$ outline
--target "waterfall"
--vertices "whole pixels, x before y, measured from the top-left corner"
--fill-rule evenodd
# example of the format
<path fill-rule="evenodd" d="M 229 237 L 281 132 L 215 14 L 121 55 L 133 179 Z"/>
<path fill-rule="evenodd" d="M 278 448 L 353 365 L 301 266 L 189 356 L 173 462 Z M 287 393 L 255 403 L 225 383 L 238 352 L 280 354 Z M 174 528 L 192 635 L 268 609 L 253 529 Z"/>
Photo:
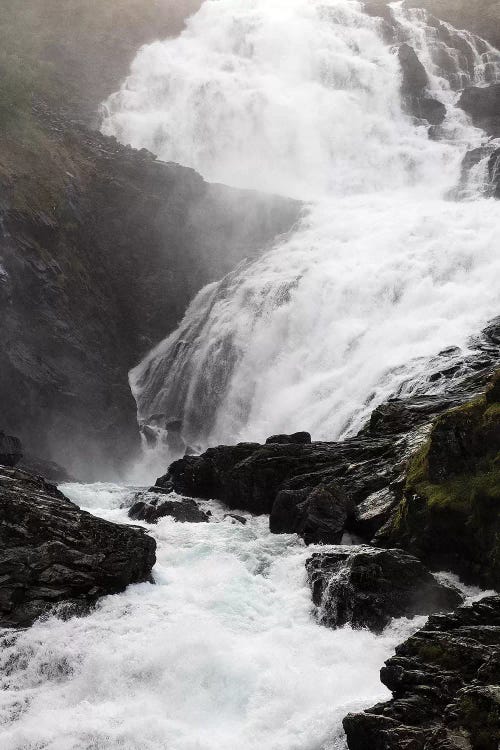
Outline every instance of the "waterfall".
<path fill-rule="evenodd" d="M 481 84 L 499 78 L 500 54 L 485 42 L 445 24 L 438 25 L 423 11 L 406 11 L 400 2 L 392 4 L 396 44 L 387 42 L 383 20 L 366 15 L 355 0 L 207 0 L 180 37 L 149 45 L 140 52 L 123 87 L 107 101 L 103 130 L 134 146 L 151 148 L 161 158 L 194 167 L 207 179 L 297 197 L 307 204 L 300 224 L 261 255 L 199 293 L 179 326 L 130 373 L 140 423 L 155 422 L 151 418 L 182 420 L 184 439 L 196 446 L 247 439 L 261 440 L 271 433 L 308 429 L 316 439 L 339 439 L 358 430 L 372 409 L 410 378 L 422 378 L 427 359 L 449 345 L 466 346 L 467 338 L 498 312 L 498 292 L 491 280 L 500 276 L 500 258 L 496 249 L 500 219 L 498 205 L 482 196 L 485 169 L 477 169 L 468 184 L 466 201 L 451 200 L 465 153 L 486 143 L 486 137 L 456 105 L 460 88 L 469 83 Z M 416 50 L 428 74 L 428 94 L 446 106 L 446 118 L 437 131 L 408 113 L 401 96 L 402 73 L 396 48 L 404 41 Z"/>

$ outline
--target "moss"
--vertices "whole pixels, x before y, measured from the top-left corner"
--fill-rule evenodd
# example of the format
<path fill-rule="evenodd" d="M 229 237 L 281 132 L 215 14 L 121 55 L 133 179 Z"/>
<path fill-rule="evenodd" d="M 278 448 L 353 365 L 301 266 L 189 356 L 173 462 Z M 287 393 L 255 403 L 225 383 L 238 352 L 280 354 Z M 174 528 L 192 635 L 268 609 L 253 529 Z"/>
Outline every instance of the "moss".
<path fill-rule="evenodd" d="M 499 451 L 500 427 L 500 405 L 498 401 L 498 373 L 485 394 L 440 416 L 435 422 L 428 441 L 416 452 L 408 466 L 404 496 L 394 517 L 389 538 L 390 543 L 399 544 L 437 566 L 444 564 L 462 574 L 466 570 L 472 580 L 500 587 L 500 455 Z"/>

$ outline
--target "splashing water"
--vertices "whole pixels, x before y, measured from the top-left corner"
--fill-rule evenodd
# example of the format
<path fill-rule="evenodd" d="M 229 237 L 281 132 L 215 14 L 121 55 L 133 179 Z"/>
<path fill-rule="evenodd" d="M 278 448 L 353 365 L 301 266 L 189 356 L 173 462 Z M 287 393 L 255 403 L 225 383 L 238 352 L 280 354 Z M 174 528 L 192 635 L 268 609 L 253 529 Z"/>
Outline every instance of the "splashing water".
<path fill-rule="evenodd" d="M 424 359 L 451 345 L 464 346 L 468 337 L 498 312 L 500 261 L 496 246 L 500 221 L 498 204 L 481 199 L 486 163 L 474 171 L 466 190 L 467 203 L 455 203 L 445 197 L 457 184 L 464 152 L 485 142 L 485 137 L 455 105 L 460 85 L 496 79 L 500 70 L 500 54 L 480 39 L 442 24 L 441 36 L 423 11 L 404 11 L 399 3 L 393 5 L 400 40 L 413 44 L 427 70 L 430 94 L 447 106 L 440 140 L 429 139 L 427 127 L 405 115 L 400 96 L 401 74 L 396 53 L 383 40 L 381 21 L 364 15 L 360 3 L 347 0 L 208 0 L 180 38 L 149 46 L 140 53 L 123 88 L 108 101 L 103 130 L 137 146 L 147 146 L 162 157 L 195 167 L 208 179 L 283 193 L 310 202 L 300 225 L 255 262 L 242 266 L 221 282 L 202 291 L 193 302 L 178 330 L 152 351 L 130 376 L 141 422 L 158 413 L 183 419 L 185 438 L 195 446 L 262 438 L 274 432 L 308 429 L 316 439 L 334 439 L 356 431 L 374 407 L 397 389 L 402 380 L 422 375 Z"/>
<path fill-rule="evenodd" d="M 379 679 L 379 669 L 398 643 L 419 626 L 423 618 L 395 622 L 381 637 L 348 628 L 333 631 L 319 626 L 313 617 L 304 561 L 316 548 L 306 549 L 296 537 L 270 535 L 266 518 L 248 518 L 246 526 L 223 520 L 223 509 L 211 504 L 215 520 L 209 524 L 179 524 L 163 518 L 153 532 L 158 544 L 158 561 L 155 571 L 156 585 L 144 584 L 129 587 L 125 593 L 104 598 L 91 616 L 64 621 L 49 619 L 24 632 L 0 631 L 2 646 L 0 659 L 2 750 L 235 750 L 334 750 L 345 747 L 341 726 L 343 715 L 388 696 Z M 120 494 L 116 486 L 65 485 L 61 488 L 76 501 L 84 501 L 107 520 L 126 522 L 126 511 L 115 508 Z M 120 500 L 130 504 L 131 491 L 122 487 Z"/>

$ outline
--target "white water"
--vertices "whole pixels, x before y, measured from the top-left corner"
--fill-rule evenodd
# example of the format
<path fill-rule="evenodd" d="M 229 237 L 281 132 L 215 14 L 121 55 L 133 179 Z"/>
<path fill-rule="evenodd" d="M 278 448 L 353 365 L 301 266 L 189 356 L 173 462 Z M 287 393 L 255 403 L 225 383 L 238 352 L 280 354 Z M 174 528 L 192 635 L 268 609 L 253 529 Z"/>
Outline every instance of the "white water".
<path fill-rule="evenodd" d="M 441 42 L 421 11 L 406 13 L 395 3 L 400 38 L 413 44 L 428 72 L 430 93 L 446 105 L 447 115 L 439 141 L 429 139 L 427 129 L 404 113 L 400 99 L 401 76 L 396 52 L 383 41 L 380 22 L 363 14 L 360 3 L 346 0 L 208 0 L 180 38 L 148 46 L 138 55 L 126 84 L 108 103 L 103 129 L 134 145 L 149 147 L 163 158 L 193 166 L 209 179 L 278 192 L 310 201 L 302 224 L 259 259 L 198 294 L 177 331 L 164 341 L 130 374 L 141 422 L 155 413 L 183 419 L 185 440 L 196 446 L 247 439 L 261 440 L 273 432 L 307 429 L 318 439 L 334 439 L 357 431 L 375 405 L 393 393 L 403 381 L 421 376 L 427 358 L 452 345 L 464 346 L 468 337 L 499 312 L 500 255 L 497 246 L 500 218 L 498 203 L 481 199 L 486 163 L 475 169 L 464 191 L 467 203 L 454 203 L 446 197 L 457 184 L 464 152 L 487 139 L 456 106 L 458 83 L 481 83 L 498 75 L 500 56 L 493 48 L 469 34 L 448 28 L 470 52 L 467 57 Z M 437 65 L 445 51 L 450 59 L 447 75 Z"/>
<path fill-rule="evenodd" d="M 212 506 L 215 520 L 209 524 L 179 524 L 164 518 L 152 531 L 158 543 L 158 561 L 154 571 L 156 585 L 144 584 L 129 587 L 125 593 L 104 598 L 91 616 L 65 621 L 49 619 L 24 632 L 3 631 L 0 658 L 0 728 L 2 750 L 235 750 L 336 750 L 345 747 L 340 721 L 349 710 L 363 708 L 389 696 L 379 680 L 379 668 L 397 645 L 423 621 L 398 621 L 381 636 L 346 628 L 334 631 L 316 625 L 303 563 L 310 553 L 295 536 L 272 536 L 266 518 L 249 518 L 246 527 L 223 520 L 223 509 Z M 116 506 L 131 499 L 132 491 L 113 485 L 63 485 L 66 495 L 111 521 L 126 522 L 126 512 Z"/>

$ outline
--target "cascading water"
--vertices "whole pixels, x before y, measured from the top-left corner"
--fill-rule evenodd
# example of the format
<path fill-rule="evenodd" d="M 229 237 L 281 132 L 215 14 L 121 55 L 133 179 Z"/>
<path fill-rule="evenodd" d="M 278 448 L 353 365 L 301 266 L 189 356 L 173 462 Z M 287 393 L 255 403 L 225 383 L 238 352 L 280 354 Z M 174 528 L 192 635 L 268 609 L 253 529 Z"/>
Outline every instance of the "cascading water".
<path fill-rule="evenodd" d="M 280 192 L 308 201 L 301 224 L 255 262 L 246 264 L 197 295 L 178 330 L 147 357 L 131 376 L 141 418 L 147 421 L 155 414 L 182 418 L 187 438 L 204 443 L 300 427 L 329 438 L 356 430 L 376 402 L 423 369 L 425 359 L 451 343 L 460 343 L 498 310 L 493 278 L 499 269 L 495 251 L 500 219 L 494 203 L 480 199 L 480 170 L 468 201 L 459 205 L 443 198 L 457 184 L 463 152 L 484 138 L 454 106 L 457 76 L 495 76 L 497 54 L 465 35 L 470 54 L 455 60 L 453 85 L 434 68 L 437 43 L 424 15 L 396 9 L 401 37 L 419 49 L 431 76 L 432 91 L 449 109 L 438 143 L 401 111 L 399 62 L 383 40 L 381 22 L 364 15 L 358 2 L 347 0 L 207 0 L 179 39 L 151 45 L 140 52 L 126 86 L 109 102 L 105 131 L 196 168 L 211 179 Z M 2 750 L 264 750 L 346 750 L 340 721 L 348 711 L 361 709 L 387 697 L 378 670 L 397 644 L 418 627 L 420 620 L 395 622 L 380 636 L 346 627 L 335 631 L 320 627 L 314 617 L 304 563 L 311 553 L 296 536 L 271 536 L 267 518 L 247 517 L 246 525 L 233 525 L 216 503 L 209 524 L 177 524 L 165 517 L 153 530 L 159 548 L 154 585 L 142 584 L 101 600 L 92 615 L 66 621 L 50 618 L 22 632 L 0 631 Z M 108 485 L 68 485 L 61 488 L 73 501 L 111 521 L 125 523 L 134 490 Z"/>
<path fill-rule="evenodd" d="M 208 0 L 180 37 L 142 49 L 122 90 L 108 101 L 103 130 L 137 146 L 146 146 L 164 158 L 195 167 L 208 179 L 285 194 L 307 201 L 304 218 L 294 232 L 278 240 L 272 249 L 197 295 L 180 326 L 130 374 L 141 423 L 158 413 L 184 421 L 184 437 L 195 445 L 263 438 L 273 432 L 307 429 L 318 439 L 335 439 L 358 430 L 372 408 L 397 389 L 402 381 L 420 375 L 423 360 L 449 345 L 464 346 L 468 336 L 498 312 L 498 291 L 491 281 L 500 271 L 496 242 L 500 221 L 497 206 L 481 197 L 483 171 L 479 167 L 464 190 L 469 200 L 460 203 L 447 199 L 459 180 L 461 162 L 467 149 L 480 146 L 487 139 L 455 105 L 459 86 L 495 79 L 500 71 L 500 55 L 485 42 L 441 24 L 441 35 L 423 11 L 405 11 L 397 2 L 393 7 L 399 40 L 412 44 L 428 71 L 430 93 L 448 108 L 438 139 L 429 137 L 428 128 L 405 113 L 401 99 L 401 73 L 396 51 L 384 41 L 382 21 L 364 14 L 360 3 L 348 0 Z"/>

